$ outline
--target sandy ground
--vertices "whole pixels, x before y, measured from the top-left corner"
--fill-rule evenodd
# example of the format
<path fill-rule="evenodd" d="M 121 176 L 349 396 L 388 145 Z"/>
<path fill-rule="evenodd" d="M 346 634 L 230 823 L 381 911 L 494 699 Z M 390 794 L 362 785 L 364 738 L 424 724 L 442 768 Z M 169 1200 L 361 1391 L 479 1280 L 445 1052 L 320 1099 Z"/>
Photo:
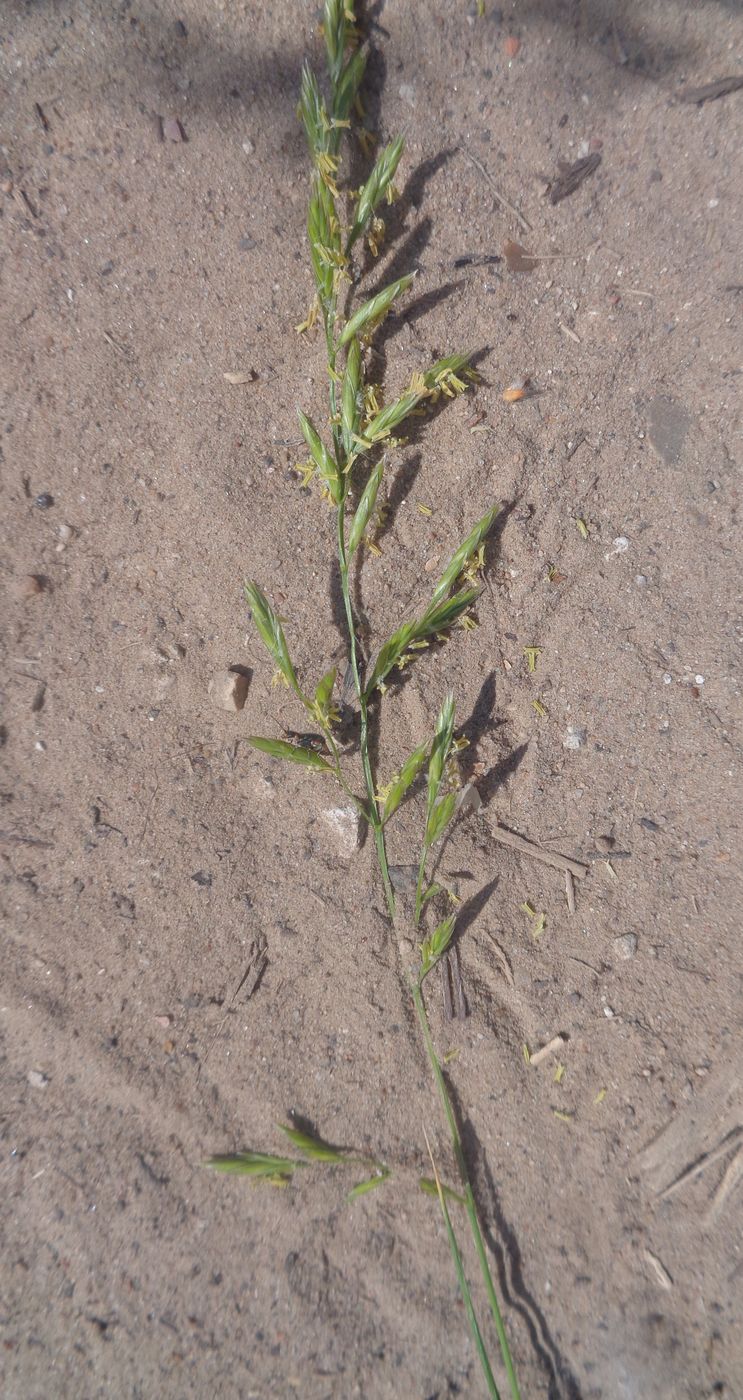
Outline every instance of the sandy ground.
<path fill-rule="evenodd" d="M 9 1397 L 477 1397 L 484 1394 L 435 1203 L 418 1192 L 426 1126 L 446 1173 L 454 1169 L 402 978 L 398 929 L 388 927 L 371 844 L 349 856 L 321 813 L 334 803 L 320 781 L 249 751 L 245 736 L 299 723 L 289 695 L 276 690 L 240 593 L 245 574 L 260 579 L 282 612 L 300 672 L 314 679 L 344 652 L 330 582 L 331 514 L 296 484 L 296 405 L 322 413 L 322 347 L 294 334 L 311 296 L 304 223 L 308 165 L 295 113 L 301 58 L 320 55 L 314 3 L 183 0 L 6 0 L 2 13 L 2 575 L 5 595 L 2 680 L 3 1394 Z M 475 631 L 424 657 L 382 709 L 382 773 L 425 737 L 446 688 L 453 684 L 486 808 L 456 830 L 441 863 L 463 899 L 459 949 L 469 1017 L 447 1023 L 436 985 L 428 995 L 439 1050 L 458 1052 L 449 1067 L 526 1400 L 692 1400 L 743 1395 L 741 1169 L 740 744 L 737 586 L 743 91 L 698 106 L 674 100 L 679 89 L 743 70 L 743 14 L 734 2 L 493 4 L 378 4 L 366 102 L 380 135 L 408 135 L 388 246 L 367 284 L 417 265 L 416 293 L 382 338 L 390 389 L 451 348 L 484 347 L 481 384 L 399 454 L 382 556 L 365 561 L 358 600 L 378 638 L 430 587 L 430 572 L 495 498 L 505 503 Z M 308 1173 L 284 1192 L 205 1172 L 208 1153 L 281 1143 L 275 1124 L 293 1112 L 333 1140 L 375 1153 L 396 1170 L 393 1182 L 349 1207 L 346 1177 Z M 570 915 L 561 875 L 496 843 L 495 821 L 589 865 Z M 235 664 L 253 672 L 245 711 L 222 713 L 207 694 L 212 674 Z M 509 236 L 545 258 L 530 275 L 456 259 L 500 252 Z M 591 150 L 601 166 L 559 205 L 545 197 L 546 180 Z M 394 862 L 414 860 L 420 810 L 412 807 L 390 837 Z M 560 1032 L 568 1043 L 536 1068 L 523 1058 Z M 507 405 L 502 388 L 527 374 L 534 395 Z M 262 947 L 267 961 L 258 986 L 240 981 Z M 547 916 L 538 939 L 521 904 Z M 230 386 L 223 373 L 252 370 L 252 382 Z M 532 675 L 522 649 L 542 648 Z"/>

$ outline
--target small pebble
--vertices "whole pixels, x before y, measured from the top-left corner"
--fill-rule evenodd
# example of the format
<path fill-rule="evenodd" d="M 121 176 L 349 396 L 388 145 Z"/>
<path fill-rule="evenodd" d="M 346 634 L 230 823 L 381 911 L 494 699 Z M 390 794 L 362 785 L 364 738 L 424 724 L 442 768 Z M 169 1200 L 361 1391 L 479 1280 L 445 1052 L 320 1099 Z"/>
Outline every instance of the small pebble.
<path fill-rule="evenodd" d="M 46 591 L 47 586 L 47 582 L 42 575 L 28 574 L 23 576 L 17 581 L 16 588 L 16 595 L 21 600 L 31 599 L 40 595 Z"/>
<path fill-rule="evenodd" d="M 184 128 L 179 120 L 175 118 L 164 118 L 162 124 L 163 139 L 176 143 L 188 141 Z"/>
<path fill-rule="evenodd" d="M 338 807 L 324 810 L 321 814 L 322 818 L 332 831 L 336 839 L 339 853 L 343 858 L 349 858 L 356 851 L 359 841 L 359 815 L 356 809 L 352 807 Z"/>
<path fill-rule="evenodd" d="M 252 155 L 255 150 L 254 142 L 248 138 L 242 142 L 242 150 L 247 155 Z"/>
<path fill-rule="evenodd" d="M 613 1018 L 615 1013 L 612 1008 L 608 1006 L 604 1006 L 603 1011 L 604 1016 L 609 1019 Z"/>
<path fill-rule="evenodd" d="M 614 939 L 614 946 L 617 956 L 625 960 L 629 960 L 635 956 L 638 946 L 638 941 L 637 936 L 633 933 L 628 933 L 619 936 Z"/>
<path fill-rule="evenodd" d="M 586 729 L 570 725 L 567 730 L 566 738 L 563 741 L 563 748 L 570 750 L 577 750 L 581 748 L 585 745 L 587 737 Z"/>
<path fill-rule="evenodd" d="M 242 710 L 245 704 L 249 690 L 250 678 L 241 672 L 230 670 L 216 672 L 209 684 L 208 690 L 213 703 L 218 707 L 226 711 L 234 713 Z"/>
<path fill-rule="evenodd" d="M 399 94 L 402 100 L 408 104 L 413 109 L 416 104 L 416 92 L 412 84 L 404 83 L 399 86 Z"/>
<path fill-rule="evenodd" d="M 694 678 L 695 683 L 698 687 L 704 685 L 705 681 L 705 677 L 701 674 L 697 674 Z"/>
<path fill-rule="evenodd" d="M 27 1080 L 32 1087 L 39 1089 L 45 1089 L 50 1082 L 48 1076 L 42 1072 L 32 1069 L 27 1073 Z"/>
<path fill-rule="evenodd" d="M 608 854 L 612 849 L 615 843 L 613 837 L 606 835 L 598 835 L 595 840 L 596 849 L 603 854 Z"/>
<path fill-rule="evenodd" d="M 37 508 L 41 510 L 46 510 L 54 505 L 54 498 L 50 493 L 45 492 L 38 495 L 35 499 L 34 503 Z"/>
<path fill-rule="evenodd" d="M 506 58 L 510 61 L 516 57 L 521 47 L 521 41 L 515 36 L 511 35 L 506 37 L 503 44 L 503 51 Z"/>
<path fill-rule="evenodd" d="M 168 1014 L 155 1016 L 155 1020 L 158 1025 L 164 1028 L 169 1028 L 173 1023 L 173 1017 Z"/>

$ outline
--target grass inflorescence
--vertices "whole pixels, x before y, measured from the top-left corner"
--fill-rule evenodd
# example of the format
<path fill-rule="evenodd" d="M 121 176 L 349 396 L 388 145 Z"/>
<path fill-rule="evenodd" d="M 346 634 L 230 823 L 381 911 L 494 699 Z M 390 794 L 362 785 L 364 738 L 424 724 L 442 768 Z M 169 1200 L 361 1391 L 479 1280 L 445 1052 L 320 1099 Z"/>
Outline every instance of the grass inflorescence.
<path fill-rule="evenodd" d="M 456 929 L 456 913 L 449 913 L 421 938 L 428 905 L 447 891 L 433 881 L 435 850 L 457 815 L 460 796 L 451 781 L 457 750 L 454 695 L 444 696 L 431 738 L 417 745 L 391 780 L 381 786 L 372 758 L 370 723 L 390 680 L 434 641 L 445 641 L 454 625 L 466 623 L 478 598 L 486 541 L 499 509 L 493 505 L 452 553 L 426 602 L 398 625 L 367 659 L 354 613 L 350 564 L 364 548 L 372 551 L 390 450 L 407 421 L 431 405 L 465 392 L 475 373 L 468 353 L 454 353 L 416 370 L 404 392 L 387 405 L 367 374 L 367 348 L 385 317 L 400 306 L 416 274 L 403 275 L 353 306 L 357 276 L 353 252 L 364 243 L 376 257 L 384 237 L 383 206 L 395 197 L 394 179 L 404 150 L 400 136 L 381 151 L 360 190 L 342 190 L 341 148 L 357 109 L 366 60 L 349 0 L 325 0 L 323 22 L 328 81 L 326 97 L 309 65 L 303 69 L 299 108 L 312 164 L 307 230 L 315 293 L 309 313 L 297 330 L 323 329 L 328 382 L 328 414 L 324 431 L 299 409 L 299 424 L 309 457 L 297 468 L 304 487 L 314 482 L 335 515 L 337 560 L 348 641 L 348 673 L 343 686 L 334 667 L 323 672 L 313 688 L 298 678 L 282 622 L 257 582 L 246 582 L 245 593 L 255 626 L 276 667 L 276 676 L 291 690 L 312 731 L 283 738 L 253 736 L 249 743 L 275 758 L 303 766 L 321 778 L 338 783 L 372 831 L 389 915 L 394 917 L 396 900 L 386 851 L 386 829 L 417 781 L 425 775 L 426 801 L 412 920 L 420 942 L 420 962 L 410 977 L 410 993 L 449 1131 L 461 1189 L 444 1186 L 432 1154 L 433 1178 L 420 1182 L 439 1201 L 469 1323 L 489 1395 L 499 1396 L 449 1208 L 464 1208 L 513 1400 L 518 1400 L 518 1386 L 481 1231 L 476 1204 L 451 1099 L 432 1036 L 423 993 L 426 978 L 446 954 Z M 300 1158 L 252 1152 L 210 1159 L 211 1166 L 284 1186 L 306 1165 L 342 1166 L 363 1161 L 296 1130 L 284 1129 Z M 353 692 L 364 793 L 357 796 L 339 737 L 341 690 Z M 370 1159 L 362 1159 L 372 1173 L 351 1191 L 356 1196 L 386 1182 L 391 1171 Z"/>

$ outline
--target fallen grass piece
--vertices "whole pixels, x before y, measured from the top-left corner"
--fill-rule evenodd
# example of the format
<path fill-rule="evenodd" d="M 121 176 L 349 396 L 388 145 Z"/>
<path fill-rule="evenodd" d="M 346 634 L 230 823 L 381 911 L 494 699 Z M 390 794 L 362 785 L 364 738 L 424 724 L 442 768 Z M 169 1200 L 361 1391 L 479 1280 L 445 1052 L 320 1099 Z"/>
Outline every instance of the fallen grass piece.
<path fill-rule="evenodd" d="M 566 1044 L 566 1037 L 561 1034 L 557 1034 L 539 1050 L 531 1055 L 531 1063 L 534 1067 L 538 1067 L 542 1062 L 560 1049 Z"/>

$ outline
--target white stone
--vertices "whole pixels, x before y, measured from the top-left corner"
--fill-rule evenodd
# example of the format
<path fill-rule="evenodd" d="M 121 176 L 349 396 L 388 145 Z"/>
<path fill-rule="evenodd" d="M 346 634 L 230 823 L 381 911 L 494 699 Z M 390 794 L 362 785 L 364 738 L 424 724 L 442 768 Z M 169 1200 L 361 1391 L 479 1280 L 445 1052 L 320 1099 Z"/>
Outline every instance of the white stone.
<path fill-rule="evenodd" d="M 587 736 L 585 729 L 571 725 L 568 727 L 566 736 L 563 742 L 563 747 L 569 750 L 577 750 L 581 748 L 585 745 Z"/>
<path fill-rule="evenodd" d="M 321 811 L 321 817 L 331 830 L 336 840 L 339 853 L 343 858 L 350 858 L 357 848 L 359 841 L 359 833 L 360 821 L 358 811 L 353 807 L 337 807 Z"/>

